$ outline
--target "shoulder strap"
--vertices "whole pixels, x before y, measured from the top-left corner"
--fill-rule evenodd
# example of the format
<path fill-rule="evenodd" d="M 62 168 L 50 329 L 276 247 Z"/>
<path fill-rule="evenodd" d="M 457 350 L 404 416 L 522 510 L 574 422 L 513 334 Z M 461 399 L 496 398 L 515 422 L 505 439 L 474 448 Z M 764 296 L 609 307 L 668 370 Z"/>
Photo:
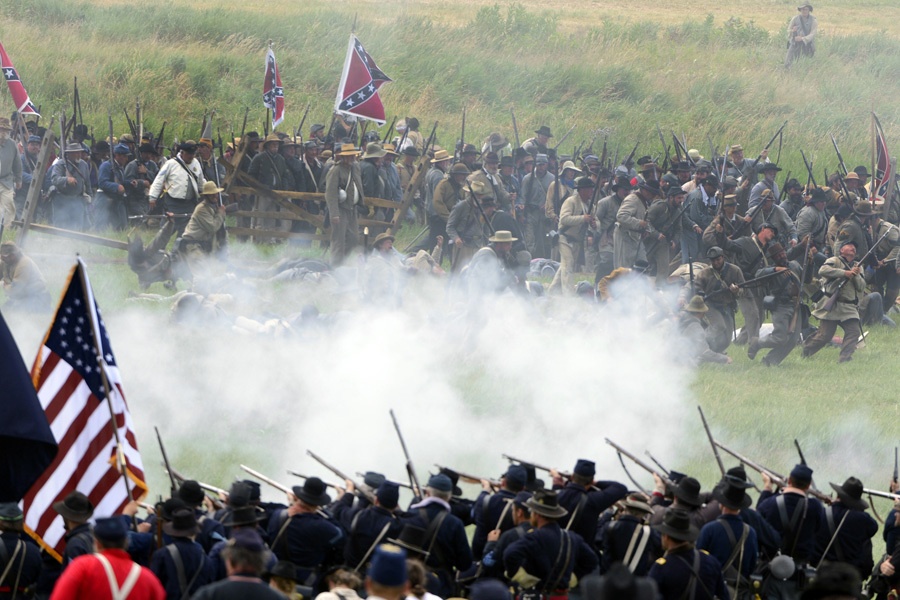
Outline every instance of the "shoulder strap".
<path fill-rule="evenodd" d="M 543 591 L 547 595 L 557 589 L 567 569 L 566 568 L 570 561 L 572 555 L 573 543 L 569 534 L 568 530 L 560 530 L 560 547 L 554 565 L 550 570 Z M 552 580 L 550 576 L 556 573 Z"/>
<path fill-rule="evenodd" d="M 9 556 L 4 542 L 0 538 L 0 552 L 5 563 L 5 567 L 0 577 L 0 584 L 2 586 L 14 564 L 17 556 L 22 549 L 21 565 L 24 563 L 25 555 L 22 540 L 18 540 L 16 546 L 15 550 L 11 558 Z M 16 593 L 14 589 L 12 593 Z"/>
<path fill-rule="evenodd" d="M 95 555 L 103 567 L 107 577 L 112 597 L 112 600 L 126 600 L 136 584 L 141 572 L 141 568 L 137 563 L 133 563 L 130 570 L 121 587 L 119 586 L 114 572 L 111 565 L 106 557 L 99 553 Z"/>
<path fill-rule="evenodd" d="M 277 553 L 278 545 L 289 524 L 293 518 L 293 516 L 288 515 L 285 519 L 280 528 L 276 536 L 271 545 L 272 550 Z"/>
<path fill-rule="evenodd" d="M 187 600 L 191 595 L 191 589 L 203 570 L 205 557 L 201 551 L 198 566 L 190 581 L 186 580 L 185 567 L 181 555 L 176 545 L 173 543 L 165 547 L 175 563 L 179 583 L 179 587 L 182 593 L 182 600 Z"/>
<path fill-rule="evenodd" d="M 568 522 L 566 526 L 566 531 L 570 530 L 576 518 L 585 505 L 587 501 L 587 496 L 588 492 L 584 491 L 581 496 L 579 500 L 578 504 L 575 509 L 572 513 Z"/>
<path fill-rule="evenodd" d="M 426 557 L 430 556 L 435 545 L 437 535 L 444 520 L 449 513 L 447 510 L 442 510 L 436 515 L 434 519 L 429 520 L 428 514 L 424 507 L 419 509 L 421 517 L 428 523 L 427 529 L 425 534 L 425 538 L 428 542 L 428 545 L 426 549 Z"/>
<path fill-rule="evenodd" d="M 839 562 L 845 562 L 842 548 L 840 543 L 840 539 L 836 536 L 836 528 L 833 511 L 833 506 L 830 505 L 826 507 L 826 517 L 830 538 L 833 539 L 832 546 Z"/>
<path fill-rule="evenodd" d="M 731 527 L 728 523 L 718 518 L 718 522 L 724 527 L 727 536 L 732 547 L 730 556 L 722 566 L 723 574 L 733 564 L 742 550 L 749 534 L 749 526 L 744 522 L 741 537 L 737 540 Z M 736 567 L 739 573 L 741 565 Z"/>
<path fill-rule="evenodd" d="M 636 526 L 625 554 L 621 560 L 633 574 L 642 557 L 650 536 L 650 530 L 648 525 Z"/>
<path fill-rule="evenodd" d="M 697 582 L 701 585 L 710 599 L 714 599 L 714 595 L 700 578 L 700 551 L 695 549 L 694 551 L 693 565 L 681 556 L 675 555 L 674 557 L 687 565 L 691 572 L 691 582 L 680 598 L 680 600 L 695 600 Z"/>

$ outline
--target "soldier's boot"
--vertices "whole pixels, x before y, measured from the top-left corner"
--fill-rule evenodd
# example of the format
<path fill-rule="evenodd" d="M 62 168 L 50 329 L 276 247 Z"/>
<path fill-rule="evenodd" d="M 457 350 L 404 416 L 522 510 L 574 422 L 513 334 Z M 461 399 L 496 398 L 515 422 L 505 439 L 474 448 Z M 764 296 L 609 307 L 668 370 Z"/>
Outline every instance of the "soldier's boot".
<path fill-rule="evenodd" d="M 899 293 L 900 295 L 900 290 L 896 289 L 887 289 L 883 298 L 883 310 L 886 315 L 895 304 Z"/>
<path fill-rule="evenodd" d="M 749 359 L 754 360 L 760 348 L 760 343 L 759 338 L 755 338 L 749 341 L 747 354 Z"/>

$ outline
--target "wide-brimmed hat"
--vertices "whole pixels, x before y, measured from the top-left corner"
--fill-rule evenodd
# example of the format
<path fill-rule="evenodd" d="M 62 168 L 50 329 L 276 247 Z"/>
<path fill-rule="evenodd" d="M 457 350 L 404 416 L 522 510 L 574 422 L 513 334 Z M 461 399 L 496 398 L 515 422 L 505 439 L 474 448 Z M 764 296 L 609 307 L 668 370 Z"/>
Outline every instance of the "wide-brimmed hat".
<path fill-rule="evenodd" d="M 468 175 L 470 172 L 469 168 L 463 163 L 455 163 L 449 170 L 449 175 L 455 175 L 459 174 Z"/>
<path fill-rule="evenodd" d="M 335 156 L 358 156 L 361 151 L 352 144 L 348 143 L 349 144 L 341 144 L 339 151 L 335 153 Z"/>
<path fill-rule="evenodd" d="M 449 160 L 453 158 L 446 150 L 438 150 L 434 153 L 434 157 L 431 159 L 431 163 L 437 163 Z"/>
<path fill-rule="evenodd" d="M 848 180 L 859 181 L 860 177 L 856 172 L 852 171 L 851 171 L 844 175 L 843 179 L 846 181 Z"/>
<path fill-rule="evenodd" d="M 395 241 L 395 237 L 388 231 L 380 233 L 376 236 L 372 244 L 373 247 L 375 247 L 384 240 L 388 240 Z"/>
<path fill-rule="evenodd" d="M 625 188 L 630 190 L 632 187 L 631 180 L 626 176 L 617 176 L 611 185 L 611 190 L 615 191 L 620 188 Z"/>
<path fill-rule="evenodd" d="M 292 490 L 295 496 L 307 504 L 315 506 L 323 506 L 329 504 L 331 500 L 329 495 L 326 492 L 326 485 L 319 477 L 308 477 L 302 486 L 294 486 Z"/>
<path fill-rule="evenodd" d="M 14 522 L 23 520 L 23 513 L 16 502 L 4 502 L 0 504 L 0 521 Z"/>
<path fill-rule="evenodd" d="M 651 179 L 640 182 L 639 187 L 648 191 L 656 195 L 660 195 L 660 188 L 659 181 Z"/>
<path fill-rule="evenodd" d="M 416 147 L 412 145 L 408 145 L 401 150 L 400 154 L 416 157 L 422 156 Z"/>
<path fill-rule="evenodd" d="M 669 507 L 664 514 L 662 523 L 654 526 L 654 529 L 676 540 L 692 542 L 696 540 L 699 534 L 698 528 L 691 523 L 690 514 L 684 509 Z"/>
<path fill-rule="evenodd" d="M 552 519 L 557 519 L 567 515 L 568 511 L 559 505 L 557 493 L 551 490 L 537 490 L 526 503 L 529 509 L 534 513 Z"/>
<path fill-rule="evenodd" d="M 518 241 L 518 238 L 513 237 L 511 231 L 499 230 L 501 231 L 496 231 L 494 235 L 489 238 L 489 242 L 513 242 Z"/>
<path fill-rule="evenodd" d="M 867 200 L 859 200 L 855 205 L 853 210 L 857 215 L 862 216 L 871 216 L 873 213 L 872 204 Z"/>
<path fill-rule="evenodd" d="M 277 577 L 288 580 L 294 581 L 298 580 L 296 564 L 286 560 L 279 560 L 272 568 L 264 573 L 264 577 L 272 578 L 273 577 Z"/>
<path fill-rule="evenodd" d="M 150 143 L 145 143 L 140 145 L 138 149 L 139 153 L 147 153 L 153 155 L 159 155 L 154 145 Z"/>
<path fill-rule="evenodd" d="M 737 199 L 735 194 L 726 194 L 723 199 L 723 207 L 733 206 L 737 206 Z"/>
<path fill-rule="evenodd" d="M 67 153 L 82 152 L 86 152 L 84 148 L 80 143 L 75 142 L 71 142 L 66 144 L 65 151 Z"/>
<path fill-rule="evenodd" d="M 581 596 L 593 600 L 654 600 L 657 596 L 657 587 L 656 582 L 648 577 L 636 577 L 627 566 L 620 562 L 612 565 L 604 575 L 591 575 L 584 578 L 579 582 L 579 587 L 582 591 Z"/>
<path fill-rule="evenodd" d="M 485 153 L 483 157 L 483 162 L 486 164 L 500 164 L 500 159 L 496 152 L 490 151 Z"/>
<path fill-rule="evenodd" d="M 383 146 L 383 150 L 384 150 L 386 154 L 391 154 L 389 155 L 397 156 L 399 155 L 394 144 L 390 143 L 385 143 Z"/>
<path fill-rule="evenodd" d="M 850 476 L 841 486 L 831 482 L 830 485 L 836 492 L 842 504 L 851 509 L 858 510 L 865 510 L 868 506 L 867 501 L 862 500 L 862 496 L 864 487 L 862 482 L 855 477 Z"/>
<path fill-rule="evenodd" d="M 691 298 L 689 302 L 683 309 L 686 312 L 696 313 L 700 314 L 704 314 L 708 312 L 708 308 L 701 296 L 696 295 Z M 673 492 L 676 488 L 673 488 Z"/>
<path fill-rule="evenodd" d="M 428 553 L 424 547 L 427 542 L 426 533 L 426 529 L 412 524 L 407 524 L 402 527 L 400 534 L 395 538 L 388 538 L 388 542 L 399 546 L 417 554 L 427 557 Z"/>
<path fill-rule="evenodd" d="M 783 170 L 774 163 L 762 163 L 758 168 L 758 172 L 773 171 L 781 171 Z"/>
<path fill-rule="evenodd" d="M 474 154 L 476 155 L 481 154 L 473 144 L 466 143 L 462 149 L 461 154 Z"/>
<path fill-rule="evenodd" d="M 586 176 L 581 176 L 583 177 L 578 177 L 575 181 L 575 189 L 587 189 L 594 188 L 597 186 L 591 178 Z"/>
<path fill-rule="evenodd" d="M 566 160 L 562 165 L 559 170 L 560 174 L 561 173 L 568 169 L 573 170 L 577 174 L 581 174 L 582 170 L 576 167 L 574 163 L 570 160 Z"/>
<path fill-rule="evenodd" d="M 12 131 L 12 128 L 9 119 L 4 117 L 0 117 L 0 130 Z"/>
<path fill-rule="evenodd" d="M 386 151 L 385 151 L 380 143 L 376 142 L 371 142 L 366 146 L 366 150 L 362 157 L 363 160 L 373 158 L 380 158 L 386 155 Z"/>
<path fill-rule="evenodd" d="M 78 491 L 73 491 L 66 496 L 64 500 L 52 503 L 52 508 L 59 514 L 68 520 L 80 522 L 86 522 L 93 515 L 94 507 L 86 495 Z"/>
<path fill-rule="evenodd" d="M 545 125 L 541 125 L 538 130 L 534 130 L 536 134 L 545 136 L 549 138 L 552 138 L 553 136 L 549 127 Z"/>
<path fill-rule="evenodd" d="M 220 188 L 212 181 L 206 181 L 203 186 L 201 190 L 201 195 L 214 195 L 224 191 L 224 188 Z"/>
<path fill-rule="evenodd" d="M 653 507 L 645 501 L 643 494 L 637 493 L 632 493 L 622 500 L 622 504 L 627 508 L 648 514 L 653 514 Z"/>
<path fill-rule="evenodd" d="M 213 144 L 211 139 L 206 138 L 201 138 L 197 141 L 198 146 L 205 146 L 211 149 L 213 148 Z"/>
<path fill-rule="evenodd" d="M 700 495 L 701 485 L 697 479 L 688 476 L 683 478 L 672 490 L 673 495 L 683 504 L 696 507 L 701 506 L 702 502 Z M 691 299 L 691 303 L 694 303 L 694 298 L 700 297 L 698 295 Z M 705 301 L 702 306 L 706 307 Z"/>
<path fill-rule="evenodd" d="M 197 519 L 194 511 L 187 509 L 183 509 L 175 512 L 170 521 L 165 522 L 162 526 L 163 531 L 170 536 L 175 537 L 189 537 L 195 535 L 199 530 Z"/>
<path fill-rule="evenodd" d="M 513 157 L 509 155 L 505 155 L 500 158 L 500 164 L 499 162 L 501 168 L 506 167 L 515 167 L 515 162 Z"/>
<path fill-rule="evenodd" d="M 866 166 L 861 165 L 854 168 L 852 172 L 855 172 L 859 178 L 868 177 L 872 176 L 868 172 Z"/>
<path fill-rule="evenodd" d="M 712 497 L 722 505 L 733 510 L 742 510 L 750 507 L 752 500 L 747 494 L 746 489 L 743 485 L 732 485 L 730 480 L 724 478 L 713 490 Z"/>
<path fill-rule="evenodd" d="M 813 9 L 813 5 L 812 4 L 808 2 L 804 2 L 804 3 L 798 6 L 797 9 L 798 11 L 803 9 L 804 8 L 808 8 L 812 13 Z"/>
<path fill-rule="evenodd" d="M 187 152 L 192 153 L 196 152 L 198 146 L 196 142 L 192 140 L 186 140 L 179 145 L 179 150 Z"/>
<path fill-rule="evenodd" d="M 226 527 L 245 526 L 254 525 L 266 519 L 265 511 L 258 506 L 246 505 L 231 510 L 226 513 L 222 519 L 221 524 Z"/>

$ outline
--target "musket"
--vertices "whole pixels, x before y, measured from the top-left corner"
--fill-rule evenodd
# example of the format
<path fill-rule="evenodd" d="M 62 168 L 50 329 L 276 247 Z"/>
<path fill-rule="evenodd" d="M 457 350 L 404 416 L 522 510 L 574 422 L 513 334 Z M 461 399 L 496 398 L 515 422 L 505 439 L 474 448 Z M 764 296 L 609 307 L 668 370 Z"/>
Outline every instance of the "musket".
<path fill-rule="evenodd" d="M 375 495 L 370 491 L 362 487 L 355 481 L 347 475 L 326 461 L 311 450 L 307 450 L 307 454 L 316 461 L 320 463 L 324 467 L 333 473 L 342 481 L 350 481 L 354 486 L 369 502 L 374 504 L 375 500 Z"/>
<path fill-rule="evenodd" d="M 805 166 L 808 172 L 809 181 L 813 186 L 818 187 L 816 182 L 814 176 L 811 163 L 807 159 L 802 149 L 801 148 L 800 152 Z"/>
<path fill-rule="evenodd" d="M 603 147 L 600 158 L 600 164 L 602 169 L 604 167 L 608 157 L 608 147 L 607 149 L 608 141 L 608 135 L 604 137 Z"/>
<path fill-rule="evenodd" d="M 406 489 L 412 489 L 410 484 L 386 478 L 385 481 L 386 483 L 390 483 Z M 364 473 L 357 472 L 356 475 L 359 477 L 365 477 Z"/>
<path fill-rule="evenodd" d="M 781 127 L 777 131 L 772 137 L 757 157 L 753 162 L 753 169 L 757 170 L 758 163 L 763 153 L 767 151 L 782 132 L 786 126 L 789 121 L 785 120 Z"/>
<path fill-rule="evenodd" d="M 696 164 L 689 154 L 686 147 L 674 131 L 671 131 L 674 142 L 674 145 L 677 153 L 685 158 L 692 166 L 696 166 Z"/>
<path fill-rule="evenodd" d="M 480 214 L 492 237 L 496 233 L 490 221 L 487 217 L 480 203 L 475 196 L 474 192 L 472 189 L 471 182 L 467 180 L 468 189 L 470 193 L 472 201 Z"/>
<path fill-rule="evenodd" d="M 807 466 L 807 463 L 805 457 L 799 444 L 799 442 L 795 437 L 794 442 L 795 448 L 797 449 L 800 460 L 801 465 Z M 819 491 L 812 480 L 811 481 L 810 489 L 814 492 L 819 492 Z"/>
<path fill-rule="evenodd" d="M 670 476 L 669 471 L 651 454 L 649 450 L 645 450 L 645 455 L 663 472 L 666 476 Z"/>
<path fill-rule="evenodd" d="M 394 116 L 392 121 L 389 126 L 384 137 L 382 142 L 389 143 L 394 130 L 397 119 L 397 116 Z M 394 149 L 399 152 L 399 147 Z"/>
<path fill-rule="evenodd" d="M 667 165 L 671 163 L 668 144 L 666 145 L 662 132 L 657 122 L 656 127 L 660 141 L 663 147 L 665 155 L 665 161 Z"/>
<path fill-rule="evenodd" d="M 845 164 L 841 153 L 839 149 L 835 138 L 833 134 L 831 136 L 831 140 L 833 144 L 839 163 L 840 168 L 844 176 L 848 174 L 848 170 Z"/>
<path fill-rule="evenodd" d="M 565 141 L 574 129 L 575 125 L 573 123 L 573 125 L 567 132 L 559 141 L 553 148 L 553 150 L 555 150 L 559 148 L 561 144 Z"/>
<path fill-rule="evenodd" d="M 419 497 L 422 497 L 422 488 L 417 477 L 413 463 L 411 459 L 396 417 L 392 408 L 390 410 L 390 414 L 397 434 L 400 441 L 403 452 L 406 459 L 406 467 L 411 485 L 412 485 L 414 494 Z M 437 128 L 437 122 L 434 127 Z"/>
<path fill-rule="evenodd" d="M 460 479 L 470 483 L 479 483 L 483 480 L 487 481 L 492 488 L 498 489 L 501 485 L 500 481 L 476 475 L 435 463 L 434 466 L 441 470 L 447 470 L 456 473 Z"/>
<path fill-rule="evenodd" d="M 246 130 L 246 126 L 249 113 L 249 107 L 246 107 L 241 129 L 240 137 L 243 142 L 244 135 Z"/>
<path fill-rule="evenodd" d="M 693 258 L 689 253 L 688 257 L 689 273 L 690 285 L 690 289 L 691 297 L 695 296 L 695 288 L 694 273 L 693 262 Z"/>
<path fill-rule="evenodd" d="M 834 291 L 822 307 L 826 311 L 831 311 L 834 307 L 838 299 L 843 288 L 852 278 L 843 277 Z M 857 263 L 857 266 L 864 265 L 869 256 L 873 253 L 875 249 L 880 243 L 891 231 L 892 227 L 888 227 L 884 234 L 878 239 Z"/>
<path fill-rule="evenodd" d="M 705 431 L 711 446 L 722 476 L 724 477 L 726 473 L 725 468 L 709 426 L 702 408 L 698 404 L 698 408 Z"/>
<path fill-rule="evenodd" d="M 510 111 L 511 117 L 514 133 L 516 145 L 516 149 L 517 148 L 521 147 L 520 141 L 514 109 L 511 106 Z"/>
<path fill-rule="evenodd" d="M 898 494 L 876 490 L 865 488 L 863 488 L 863 493 L 873 496 L 883 498 L 890 499 L 895 501 L 900 500 L 900 494 Z"/>
<path fill-rule="evenodd" d="M 290 475 L 303 479 L 309 479 L 311 476 L 306 475 L 295 471 L 287 470 L 286 472 Z M 337 489 L 344 486 L 339 486 L 330 482 L 323 481 L 324 485 L 333 489 Z"/>
<path fill-rule="evenodd" d="M 896 484 L 898 481 L 898 449 L 899 448 L 895 447 L 895 457 L 893 473 L 892 481 Z"/>
<path fill-rule="evenodd" d="M 745 227 L 752 224 L 756 216 L 762 209 L 764 202 L 761 201 L 748 213 L 749 219 L 745 220 L 742 220 L 741 224 L 736 228 L 728 238 L 729 240 L 733 240 L 739 237 Z"/>
<path fill-rule="evenodd" d="M 156 139 L 154 141 L 157 147 L 158 148 L 163 147 L 163 138 L 167 122 L 168 121 L 164 121 L 158 134 Z"/>
<path fill-rule="evenodd" d="M 664 240 L 669 243 L 668 236 L 675 225 L 680 224 L 684 212 L 691 206 L 687 203 L 683 203 L 681 208 L 674 218 L 666 227 L 663 231 L 657 232 L 662 235 Z M 648 258 L 647 262 L 649 263 L 651 255 L 655 252 L 660 243 L 663 241 L 658 236 L 649 247 L 645 251 Z M 638 251 L 633 262 L 637 262 L 637 258 L 640 254 L 640 244 L 638 247 Z M 650 264 L 640 272 L 646 272 L 646 270 L 650 268 Z M 643 243 L 642 239 L 639 243 Z"/>
<path fill-rule="evenodd" d="M 635 144 L 635 145 L 631 152 L 620 164 L 623 165 L 627 166 L 627 165 L 633 158 L 639 145 L 639 142 Z"/>
<path fill-rule="evenodd" d="M 302 135 L 302 129 L 309 112 L 312 103 L 308 103 L 304 113 L 301 119 L 300 123 L 295 131 L 295 138 Z"/>
<path fill-rule="evenodd" d="M 149 218 L 153 218 L 168 217 L 168 214 L 145 214 L 143 215 L 134 215 L 126 217 L 129 220 L 135 220 Z M 193 215 L 190 213 L 179 213 L 171 215 L 174 218 L 187 218 Z"/>
<path fill-rule="evenodd" d="M 787 184 L 790 180 L 790 176 L 793 173 L 789 170 L 782 186 L 780 190 L 778 200 L 777 198 L 777 203 L 780 205 L 786 193 L 786 188 Z"/>
<path fill-rule="evenodd" d="M 130 132 L 133 138 L 137 138 L 137 130 L 134 121 L 130 117 L 127 108 L 123 108 L 123 109 Z M 137 141 L 138 145 L 141 142 Z"/>
<path fill-rule="evenodd" d="M 67 159 L 66 150 L 65 125 L 65 112 L 60 117 L 60 131 L 61 135 L 59 144 L 60 148 L 60 154 L 66 173 L 67 177 L 71 177 L 71 174 L 69 170 L 69 164 Z"/>
<path fill-rule="evenodd" d="M 200 488 L 217 496 L 226 497 L 228 496 L 228 491 L 213 485 L 205 483 L 201 481 L 197 481 Z M 187 480 L 186 477 L 173 468 L 170 469 L 172 470 L 166 469 L 167 473 L 174 477 L 176 481 L 183 482 Z"/>
<path fill-rule="evenodd" d="M 622 460 L 623 455 L 628 458 L 638 466 L 662 480 L 668 487 L 675 487 L 674 482 L 665 473 L 661 473 L 651 467 L 631 453 L 608 438 L 605 438 L 606 443 L 612 446 L 617 452 L 623 467 L 628 475 L 636 485 L 640 488 L 636 481 L 630 475 Z"/>
<path fill-rule="evenodd" d="M 466 114 L 467 110 L 466 106 L 463 105 L 461 130 L 460 141 L 456 149 L 455 160 L 459 160 L 462 154 L 463 150 L 465 146 L 465 134 Z"/>
<path fill-rule="evenodd" d="M 747 287 L 760 281 L 762 281 L 783 273 L 786 271 L 774 271 L 774 272 L 763 275 L 734 285 L 742 288 Z"/>
<path fill-rule="evenodd" d="M 245 465 L 241 464 L 240 468 L 257 479 L 287 494 L 291 494 L 293 493 L 291 488 L 272 479 L 264 475 Z"/>
<path fill-rule="evenodd" d="M 532 461 L 514 457 L 506 454 L 502 454 L 502 458 L 512 462 L 533 467 L 538 470 L 544 471 L 549 473 L 552 469 L 549 467 L 533 462 Z M 572 473 L 564 471 L 557 470 L 560 476 L 566 479 L 571 477 Z"/>
<path fill-rule="evenodd" d="M 171 493 L 174 496 L 178 490 L 178 486 L 171 467 L 164 444 L 157 426 L 154 426 L 154 428 L 165 466 L 170 479 Z"/>
<path fill-rule="evenodd" d="M 619 140 L 617 140 L 613 158 L 611 164 L 615 164 L 618 165 L 619 149 Z"/>
<path fill-rule="evenodd" d="M 136 147 L 139 147 L 141 145 L 143 137 L 143 111 L 140 102 L 139 97 L 136 101 L 136 110 L 137 132 L 137 136 L 135 142 Z M 135 152 L 138 154 L 139 159 L 139 153 Z"/>
<path fill-rule="evenodd" d="M 712 440 L 717 446 L 735 458 L 741 463 L 760 473 L 768 476 L 770 480 L 780 487 L 787 486 L 786 478 L 771 470 L 766 468 L 729 448 L 717 440 Z M 754 489 L 760 489 L 753 483 Z"/>
<path fill-rule="evenodd" d="M 809 250 L 811 239 L 811 235 L 807 233 L 805 245 L 804 260 L 800 280 L 798 284 L 798 295 L 794 305 L 794 311 L 789 329 L 789 333 L 794 333 L 794 332 L 799 321 L 799 309 L 802 293 L 802 288 L 805 281 L 809 262 Z M 799 445 L 795 439 L 798 451 L 800 451 Z M 802 451 L 801 453 L 801 460 L 802 458 Z"/>

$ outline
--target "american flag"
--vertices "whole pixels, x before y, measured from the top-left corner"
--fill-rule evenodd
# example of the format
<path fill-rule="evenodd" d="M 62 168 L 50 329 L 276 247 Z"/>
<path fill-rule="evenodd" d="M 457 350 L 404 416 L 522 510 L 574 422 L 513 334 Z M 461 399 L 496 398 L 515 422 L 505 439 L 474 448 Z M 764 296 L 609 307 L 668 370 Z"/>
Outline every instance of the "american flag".
<path fill-rule="evenodd" d="M 132 499 L 139 500 L 146 495 L 147 489 L 132 420 L 127 407 L 115 358 L 100 311 L 96 304 L 84 264 L 79 258 L 71 273 L 66 291 L 32 368 L 32 378 L 41 404 L 60 449 L 54 461 L 27 493 L 24 499 L 25 522 L 29 532 L 48 552 L 59 560 L 65 547 L 63 520 L 51 507 L 75 489 L 87 495 L 95 507 L 95 514 L 105 516 L 117 513 Z M 118 468 L 120 464 L 126 465 L 128 484 Z M 108 402 L 102 373 L 108 381 L 110 397 Z M 116 433 L 111 426 L 115 415 Z"/>
<path fill-rule="evenodd" d="M 272 127 L 273 131 L 284 120 L 285 104 L 283 89 L 279 72 L 273 50 L 269 47 L 266 57 L 266 68 L 263 99 L 264 105 L 272 111 Z"/>
<path fill-rule="evenodd" d="M 380 126 L 385 124 L 385 110 L 378 92 L 380 87 L 384 84 L 392 81 L 377 65 L 356 36 L 351 34 L 345 63 L 337 93 L 335 105 L 335 112 L 346 115 L 351 115 L 371 120 Z"/>

